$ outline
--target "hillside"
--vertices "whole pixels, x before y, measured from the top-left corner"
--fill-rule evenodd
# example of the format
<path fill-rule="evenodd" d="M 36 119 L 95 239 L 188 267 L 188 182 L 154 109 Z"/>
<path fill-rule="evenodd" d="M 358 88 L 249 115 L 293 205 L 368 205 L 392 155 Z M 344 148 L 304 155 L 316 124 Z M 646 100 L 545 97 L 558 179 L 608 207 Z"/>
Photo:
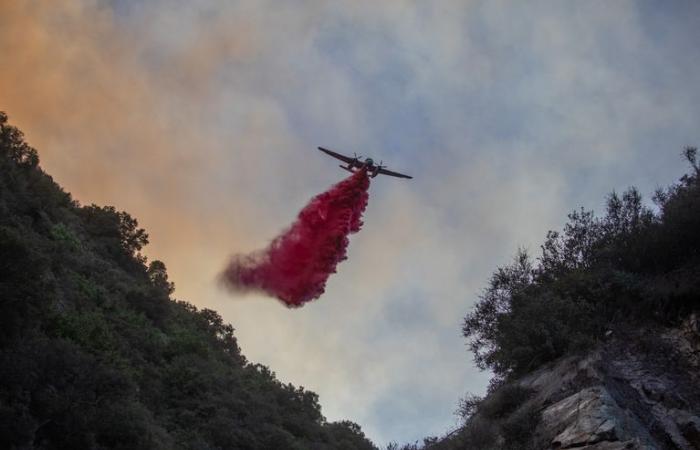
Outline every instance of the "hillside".
<path fill-rule="evenodd" d="M 232 329 L 216 312 L 171 298 L 174 288 L 161 261 L 148 261 L 140 254 L 149 237 L 132 216 L 108 206 L 82 206 L 40 169 L 38 155 L 0 112 L 0 448 L 17 449 L 376 449 L 356 424 L 346 421 L 330 423 L 323 418 L 317 394 L 279 381 L 269 368 L 245 360 Z M 636 189 L 610 194 L 602 218 L 582 209 L 572 212 L 562 231 L 549 231 L 537 258 L 519 250 L 512 264 L 496 269 L 473 310 L 467 313 L 462 330 L 478 366 L 495 374 L 486 397 L 466 396 L 460 403 L 461 426 L 445 436 L 394 448 L 446 450 L 461 449 L 700 449 L 700 175 L 696 149 L 688 148 L 683 152 L 692 169 L 674 185 L 656 192 L 653 207 L 647 206 Z"/>
<path fill-rule="evenodd" d="M 549 231 L 537 259 L 520 250 L 511 265 L 497 269 L 473 310 L 466 315 L 462 329 L 478 366 L 495 374 L 486 397 L 469 396 L 461 400 L 462 426 L 440 439 L 428 437 L 423 444 L 408 444 L 402 449 L 540 449 L 555 448 L 608 449 L 700 449 L 700 251 L 700 166 L 695 148 L 685 148 L 684 155 L 692 170 L 669 188 L 656 190 L 653 208 L 645 205 L 639 192 L 633 187 L 620 196 L 613 192 L 608 196 L 606 212 L 601 218 L 586 210 L 575 210 L 561 232 Z"/>
<path fill-rule="evenodd" d="M 40 169 L 37 152 L 26 144 L 20 131 L 8 124 L 6 115 L 0 112 L 0 448 L 15 449 L 347 449 L 375 449 L 356 424 L 347 421 L 330 423 L 323 418 L 316 393 L 278 381 L 270 368 L 247 361 L 238 347 L 233 328 L 212 310 L 195 308 L 192 304 L 172 299 L 173 286 L 161 261 L 148 261 L 139 253 L 149 238 L 133 217 L 112 207 L 82 206 Z"/>
<path fill-rule="evenodd" d="M 693 317 L 677 328 L 618 329 L 589 352 L 572 354 L 545 365 L 521 377 L 493 388 L 485 398 L 469 397 L 462 401 L 463 425 L 443 438 L 428 438 L 423 444 L 403 445 L 402 450 L 428 449 L 433 450 L 479 449 L 483 450 L 520 449 L 646 450 L 671 449 L 691 450 L 700 448 L 700 330 L 698 320 Z"/>

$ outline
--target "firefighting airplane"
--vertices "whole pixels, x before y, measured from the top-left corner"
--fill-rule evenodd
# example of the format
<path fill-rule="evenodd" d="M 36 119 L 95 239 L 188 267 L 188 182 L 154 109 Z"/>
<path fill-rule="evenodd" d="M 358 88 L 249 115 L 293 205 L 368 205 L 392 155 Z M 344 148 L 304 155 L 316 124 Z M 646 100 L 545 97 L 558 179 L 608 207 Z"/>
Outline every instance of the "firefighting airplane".
<path fill-rule="evenodd" d="M 319 150 L 331 156 L 344 162 L 346 165 L 340 165 L 341 168 L 353 173 L 357 170 L 366 170 L 369 175 L 373 178 L 380 174 L 401 178 L 412 179 L 412 176 L 407 175 L 391 171 L 385 169 L 386 166 L 382 165 L 383 161 L 376 165 L 372 158 L 366 158 L 361 161 L 362 156 L 349 157 L 321 147 L 318 147 Z"/>

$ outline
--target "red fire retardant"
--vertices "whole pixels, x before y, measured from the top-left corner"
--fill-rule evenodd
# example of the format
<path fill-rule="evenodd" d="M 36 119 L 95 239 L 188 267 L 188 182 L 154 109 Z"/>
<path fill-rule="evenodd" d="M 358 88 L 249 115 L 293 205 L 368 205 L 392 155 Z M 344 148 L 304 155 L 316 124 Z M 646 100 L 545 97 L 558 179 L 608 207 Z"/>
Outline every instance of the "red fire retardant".
<path fill-rule="evenodd" d="M 365 170 L 361 170 L 314 198 L 301 210 L 295 222 L 285 231 L 271 242 L 267 248 L 249 255 L 235 255 L 223 274 L 224 283 L 236 291 L 262 291 L 280 300 L 289 307 L 300 307 L 306 302 L 320 297 L 324 292 L 327 278 L 336 271 L 336 266 L 345 259 L 350 234 L 358 232 L 362 225 L 362 216 L 368 201 L 369 178 Z"/>

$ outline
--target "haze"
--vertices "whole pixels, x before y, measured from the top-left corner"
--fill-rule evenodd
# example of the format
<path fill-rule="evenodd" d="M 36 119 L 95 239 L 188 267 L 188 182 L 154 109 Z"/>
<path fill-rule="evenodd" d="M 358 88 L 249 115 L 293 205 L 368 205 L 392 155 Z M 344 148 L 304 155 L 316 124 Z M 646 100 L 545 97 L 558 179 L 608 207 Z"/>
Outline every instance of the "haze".
<path fill-rule="evenodd" d="M 507 263 L 520 245 L 536 253 L 547 230 L 560 227 L 573 206 L 601 209 L 606 192 L 636 184 L 647 196 L 658 185 L 669 184 L 682 169 L 681 147 L 698 143 L 700 7 L 696 2 L 676 2 L 663 8 L 649 1 L 526 2 L 420 1 L 371 2 L 261 1 L 79 1 L 19 2 L 0 0 L 0 106 L 40 152 L 43 168 L 82 203 L 111 204 L 136 216 L 152 237 L 146 254 L 166 263 L 178 297 L 218 311 L 234 326 L 245 356 L 270 366 L 282 380 L 317 391 L 326 418 L 355 420 L 377 444 L 411 441 L 450 430 L 459 396 L 485 391 L 489 376 L 476 370 L 460 336 L 460 323 L 496 266 Z M 372 184 L 363 231 L 351 238 L 349 257 L 330 280 L 324 297 L 295 311 L 263 296 L 234 297 L 215 282 L 231 254 L 260 249 L 292 220 L 308 199 L 348 175 L 314 148 L 319 145 L 373 157 L 416 177 L 409 181 L 378 177 Z"/>

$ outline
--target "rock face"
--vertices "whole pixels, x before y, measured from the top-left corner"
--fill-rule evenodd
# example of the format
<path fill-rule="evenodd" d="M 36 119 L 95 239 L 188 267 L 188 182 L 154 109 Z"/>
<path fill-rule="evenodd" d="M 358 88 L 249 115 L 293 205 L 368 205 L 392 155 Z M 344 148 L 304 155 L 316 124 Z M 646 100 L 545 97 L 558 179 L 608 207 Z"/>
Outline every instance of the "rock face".
<path fill-rule="evenodd" d="M 626 415 L 603 386 L 595 386 L 578 392 L 546 408 L 543 412 L 544 423 L 555 429 L 565 426 L 564 430 L 557 434 L 551 442 L 554 448 L 567 448 L 587 446 L 604 442 L 619 441 L 628 434 L 625 429 Z"/>
<path fill-rule="evenodd" d="M 629 449 L 700 449 L 700 336 L 697 319 L 692 317 L 682 328 L 643 334 L 609 335 L 608 340 L 596 351 L 586 356 L 570 357 L 535 372 L 519 380 L 518 384 L 535 392 L 534 397 L 528 401 L 542 413 L 536 431 L 537 441 L 552 449 L 587 449 L 606 450 Z"/>

